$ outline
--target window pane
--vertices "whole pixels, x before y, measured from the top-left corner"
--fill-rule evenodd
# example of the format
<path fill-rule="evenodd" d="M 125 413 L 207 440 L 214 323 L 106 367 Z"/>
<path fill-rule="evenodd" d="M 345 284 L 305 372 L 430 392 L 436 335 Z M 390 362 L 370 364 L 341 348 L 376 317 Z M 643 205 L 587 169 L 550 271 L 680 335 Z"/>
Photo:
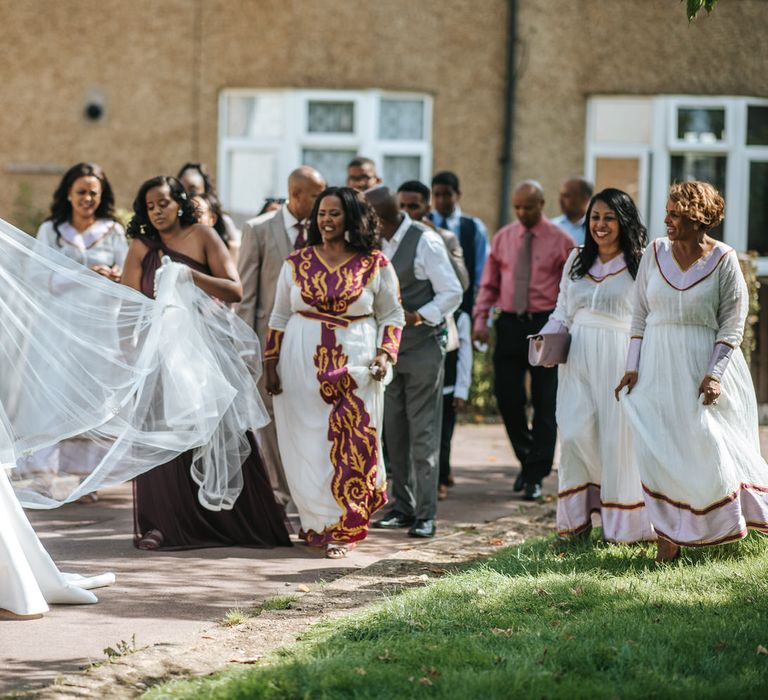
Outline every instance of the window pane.
<path fill-rule="evenodd" d="M 309 101 L 308 106 L 308 132 L 313 133 L 354 133 L 354 102 Z"/>
<path fill-rule="evenodd" d="M 422 140 L 423 134 L 424 104 L 422 100 L 406 100 L 382 99 L 380 105 L 379 138 L 389 140 Z"/>
<path fill-rule="evenodd" d="M 232 214 L 238 218 L 253 216 L 259 211 L 266 197 L 279 195 L 277 178 L 277 159 L 275 154 L 270 152 L 236 151 L 229 154 L 228 163 L 228 179 L 230 186 L 228 206 Z"/>
<path fill-rule="evenodd" d="M 747 140 L 747 145 L 768 145 L 768 106 L 748 106 L 748 113 Z"/>
<path fill-rule="evenodd" d="M 308 149 L 303 149 L 302 158 L 302 163 L 311 166 L 318 170 L 326 180 L 329 186 L 342 186 L 346 184 L 346 168 L 348 163 L 357 155 L 355 150 Z"/>
<path fill-rule="evenodd" d="M 632 98 L 593 98 L 593 131 L 592 138 L 594 142 L 602 144 L 651 144 L 653 118 L 653 104 L 650 99 Z"/>
<path fill-rule="evenodd" d="M 748 223 L 748 249 L 757 251 L 762 256 L 768 255 L 768 199 L 765 194 L 768 190 L 768 162 L 751 162 L 750 167 Z"/>
<path fill-rule="evenodd" d="M 692 143 L 715 143 L 725 139 L 725 109 L 681 108 L 678 110 L 677 139 Z"/>
<path fill-rule="evenodd" d="M 670 171 L 672 183 L 699 180 L 710 182 L 720 193 L 725 193 L 726 179 L 726 166 L 727 158 L 723 156 L 717 156 L 693 154 L 692 153 L 671 156 L 671 166 Z M 708 233 L 722 241 L 722 224 Z"/>
<path fill-rule="evenodd" d="M 597 157 L 595 164 L 595 191 L 597 192 L 608 187 L 618 188 L 630 195 L 639 207 L 640 181 L 640 173 L 641 163 L 640 158 L 633 157 L 619 158 Z"/>
<path fill-rule="evenodd" d="M 408 180 L 419 180 L 421 173 L 421 160 L 420 156 L 385 156 L 383 160 L 383 172 L 382 177 L 385 183 L 390 187 L 395 189 Z"/>
<path fill-rule="evenodd" d="M 283 111 L 284 103 L 282 97 L 278 95 L 252 96 L 243 96 L 235 95 L 227 98 L 226 105 L 226 130 L 227 136 L 238 138 L 261 137 L 281 137 L 284 133 L 283 129 L 285 121 Z"/>

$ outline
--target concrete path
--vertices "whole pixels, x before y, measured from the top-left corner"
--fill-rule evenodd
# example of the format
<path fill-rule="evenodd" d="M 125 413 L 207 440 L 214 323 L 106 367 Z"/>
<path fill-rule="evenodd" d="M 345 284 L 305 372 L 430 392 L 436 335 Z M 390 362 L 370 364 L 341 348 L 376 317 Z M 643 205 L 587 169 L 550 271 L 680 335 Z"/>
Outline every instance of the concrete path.
<path fill-rule="evenodd" d="M 73 672 L 87 663 L 105 660 L 104 649 L 122 642 L 141 646 L 191 640 L 230 608 L 251 605 L 270 596 L 297 592 L 298 586 L 336 577 L 348 570 L 364 567 L 396 551 L 422 545 L 402 532 L 371 531 L 370 537 L 342 561 L 328 560 L 303 545 L 267 550 L 232 548 L 169 553 L 140 552 L 132 547 L 132 504 L 129 486 L 103 492 L 98 503 L 89 505 L 73 504 L 54 511 L 30 511 L 30 517 L 43 542 L 62 570 L 80 573 L 115 572 L 117 585 L 99 590 L 99 605 L 70 607 L 56 606 L 42 619 L 24 622 L 0 620 L 0 693 L 45 685 L 61 674 Z M 454 474 L 457 482 L 448 500 L 439 504 L 438 536 L 463 525 L 491 521 L 526 507 L 511 487 L 518 465 L 500 425 L 459 425 L 454 441 Z M 556 477 L 553 473 L 545 485 L 545 492 L 555 492 Z"/>
<path fill-rule="evenodd" d="M 350 570 L 365 567 L 395 552 L 425 545 L 423 541 L 408 538 L 404 532 L 371 531 L 370 537 L 343 561 L 332 561 L 299 544 L 291 548 L 252 550 L 239 548 L 213 549 L 174 553 L 147 553 L 131 547 L 132 509 L 130 488 L 124 487 L 103 493 L 100 502 L 92 505 L 72 505 L 53 511 L 29 513 L 48 550 L 63 570 L 81 573 L 111 571 L 117 575 L 117 585 L 97 591 L 101 602 L 96 606 L 56 607 L 42 619 L 24 622 L 0 620 L 0 693 L 43 686 L 62 674 L 77 671 L 80 666 L 105 659 L 104 649 L 123 641 L 141 647 L 155 644 L 192 642 L 211 622 L 222 617 L 229 608 L 251 605 L 273 595 L 295 593 L 300 585 L 333 579 Z M 440 503 L 438 536 L 463 526 L 491 521 L 528 508 L 511 489 L 518 466 L 500 425 L 462 425 L 456 429 L 454 457 L 456 483 L 448 500 Z M 553 495 L 556 489 L 556 473 L 545 482 L 545 494 Z M 763 455 L 768 454 L 768 428 L 761 428 Z"/>

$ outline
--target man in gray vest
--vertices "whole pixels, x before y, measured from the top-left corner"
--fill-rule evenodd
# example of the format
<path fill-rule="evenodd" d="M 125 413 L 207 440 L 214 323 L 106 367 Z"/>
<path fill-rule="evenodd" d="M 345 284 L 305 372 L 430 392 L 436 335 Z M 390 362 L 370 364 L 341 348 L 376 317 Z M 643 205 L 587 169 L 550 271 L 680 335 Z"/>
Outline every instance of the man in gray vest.
<path fill-rule="evenodd" d="M 384 407 L 384 442 L 388 459 L 387 466 L 392 483 L 393 507 L 385 517 L 372 526 L 386 529 L 409 528 L 409 535 L 415 537 L 432 537 L 435 531 L 440 433 L 442 414 L 442 392 L 444 365 L 444 318 L 458 307 L 462 299 L 462 288 L 450 262 L 445 244 L 438 234 L 424 225 L 412 221 L 406 213 L 401 212 L 395 195 L 385 186 L 369 189 L 365 194 L 381 220 L 382 250 L 390 259 L 398 275 L 406 322 L 393 379 L 386 389 Z"/>

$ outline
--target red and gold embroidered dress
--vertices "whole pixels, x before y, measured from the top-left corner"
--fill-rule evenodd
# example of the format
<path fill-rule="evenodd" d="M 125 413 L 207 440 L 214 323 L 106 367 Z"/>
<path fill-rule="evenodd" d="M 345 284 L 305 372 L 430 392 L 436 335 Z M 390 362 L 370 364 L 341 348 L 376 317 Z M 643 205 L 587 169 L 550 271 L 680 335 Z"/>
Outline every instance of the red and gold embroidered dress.
<path fill-rule="evenodd" d="M 291 493 L 299 512 L 303 533 L 309 544 L 350 543 L 366 538 L 371 515 L 386 503 L 386 479 L 381 448 L 384 383 L 373 379 L 368 368 L 380 348 L 396 361 L 404 318 L 395 271 L 386 257 L 379 251 L 355 254 L 336 267 L 327 264 L 313 246 L 293 252 L 285 262 L 278 281 L 275 305 L 270 320 L 265 359 L 279 357 L 278 368 L 283 393 L 274 397 L 274 412 L 280 451 Z"/>

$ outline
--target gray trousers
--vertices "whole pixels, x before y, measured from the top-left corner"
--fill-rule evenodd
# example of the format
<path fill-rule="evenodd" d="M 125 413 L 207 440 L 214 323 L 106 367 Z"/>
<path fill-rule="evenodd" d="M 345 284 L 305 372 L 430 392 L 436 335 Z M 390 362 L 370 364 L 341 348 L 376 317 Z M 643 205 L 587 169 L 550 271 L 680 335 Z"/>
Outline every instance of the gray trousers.
<path fill-rule="evenodd" d="M 429 338 L 412 351 L 402 352 L 394 369 L 394 378 L 386 388 L 384 404 L 384 440 L 387 458 L 387 471 L 392 483 L 392 494 L 395 501 L 393 509 L 406 516 L 418 519 L 434 519 L 436 515 L 440 436 L 442 417 L 442 394 L 444 371 L 444 352 L 438 338 Z"/>
<path fill-rule="evenodd" d="M 279 450 L 274 415 L 272 397 L 267 394 L 265 386 L 265 376 L 263 373 L 258 384 L 260 394 L 271 421 L 265 426 L 257 431 L 257 439 L 262 452 L 268 477 L 276 498 L 281 505 L 285 506 L 292 501 Z"/>

